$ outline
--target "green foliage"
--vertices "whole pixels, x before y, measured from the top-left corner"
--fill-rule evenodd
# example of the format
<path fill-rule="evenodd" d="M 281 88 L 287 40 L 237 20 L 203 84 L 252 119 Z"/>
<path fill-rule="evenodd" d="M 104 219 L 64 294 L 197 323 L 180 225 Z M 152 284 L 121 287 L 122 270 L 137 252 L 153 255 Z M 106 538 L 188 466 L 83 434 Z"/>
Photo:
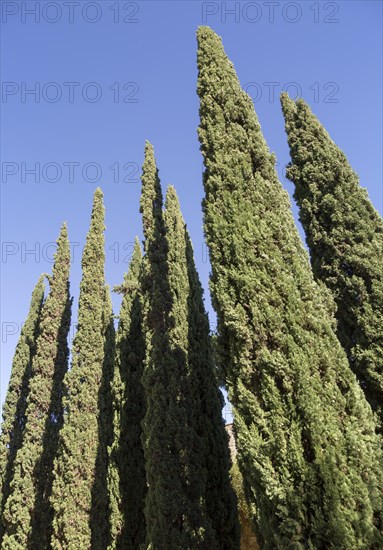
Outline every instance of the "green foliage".
<path fill-rule="evenodd" d="M 41 319 L 36 346 L 36 352 L 32 362 L 32 373 L 29 384 L 29 392 L 27 398 L 26 420 L 21 446 L 14 461 L 14 474 L 4 512 L 5 534 L 1 548 L 12 550 L 30 548 L 49 548 L 49 542 L 52 519 L 52 510 L 49 503 L 49 498 L 52 486 L 52 468 L 58 440 L 58 433 L 62 423 L 62 408 L 63 378 L 67 370 L 69 353 L 67 339 L 70 323 L 71 301 L 69 295 L 69 283 L 70 253 L 67 229 L 64 224 L 59 236 L 52 277 L 49 277 L 50 290 L 41 312 Z"/>
<path fill-rule="evenodd" d="M 190 376 L 194 398 L 193 415 L 197 433 L 202 440 L 203 448 L 203 454 L 199 458 L 206 470 L 205 489 L 207 512 L 213 528 L 217 547 L 221 550 L 228 549 L 234 549 L 239 547 L 239 529 L 236 498 L 231 486 L 229 473 L 231 465 L 231 461 L 227 435 L 222 415 L 224 400 L 218 386 L 214 368 L 212 345 L 210 335 L 209 321 L 205 309 L 203 299 L 203 291 L 196 268 L 191 241 L 180 211 L 177 198 L 174 191 L 170 187 L 167 199 L 167 213 L 171 202 L 175 204 L 176 214 L 180 221 L 180 230 L 184 226 L 185 251 L 188 279 L 187 319 L 188 327 L 188 346 L 187 350 Z M 182 242 L 182 231 L 175 235 L 175 240 Z M 178 261 L 182 263 L 182 255 Z M 204 455 L 204 462 L 200 459 Z"/>
<path fill-rule="evenodd" d="M 9 384 L 3 409 L 3 419 L 0 437 L 0 480 L 1 484 L 0 495 L 0 546 L 4 531 L 2 515 L 5 503 L 9 495 L 10 485 L 12 478 L 14 461 L 17 453 L 21 446 L 26 420 L 26 412 L 30 380 L 32 372 L 32 362 L 36 352 L 36 341 L 40 331 L 41 311 L 44 299 L 44 276 L 42 275 L 39 279 L 33 291 L 28 316 L 21 330 L 13 359 Z"/>
<path fill-rule="evenodd" d="M 227 437 L 222 417 L 223 400 L 215 379 L 210 340 L 208 319 L 204 309 L 202 290 L 195 266 L 191 242 L 183 219 L 175 189 L 170 186 L 167 191 L 164 218 L 168 251 L 168 276 L 172 299 L 170 318 L 169 338 L 172 348 L 179 354 L 178 369 L 182 363 L 185 369 L 184 389 L 178 399 L 185 409 L 185 442 L 190 441 L 184 453 L 184 469 L 189 475 L 185 484 L 188 497 L 194 506 L 199 506 L 205 532 L 198 547 L 229 549 L 237 548 L 239 544 L 235 496 L 231 489 L 229 476 L 230 460 Z M 180 379 L 178 384 L 182 388 Z"/>
<path fill-rule="evenodd" d="M 284 93 L 281 98 L 292 162 L 287 169 L 287 176 L 295 185 L 294 196 L 300 208 L 300 219 L 305 230 L 315 277 L 325 283 L 330 290 L 337 304 L 338 336 L 348 355 L 350 366 L 356 374 L 368 400 L 383 422 L 383 220 L 368 198 L 366 190 L 360 187 L 358 177 L 352 169 L 343 153 L 337 146 L 303 100 L 295 102 Z"/>
<path fill-rule="evenodd" d="M 0 547 L 5 550 L 124 550 L 237 550 L 239 546 L 238 514 L 242 525 L 241 548 L 277 549 L 377 549 L 383 547 L 383 467 L 381 438 L 375 418 L 383 416 L 383 223 L 344 156 L 302 100 L 292 101 L 283 93 L 282 104 L 292 161 L 286 173 L 293 183 L 311 257 L 313 274 L 291 213 L 288 195 L 277 180 L 274 156 L 267 147 L 250 97 L 243 90 L 218 36 L 206 26 L 198 30 L 198 89 L 201 119 L 199 136 L 206 169 L 204 176 L 204 227 L 212 264 L 211 285 L 213 303 L 218 315 L 218 331 L 212 340 L 191 243 L 174 188 L 168 187 L 165 209 L 152 145 L 146 143 L 140 204 L 144 236 L 144 257 L 136 240 L 132 261 L 122 284 L 114 289 L 123 295 L 117 336 L 109 288 L 105 285 L 104 212 L 102 190 L 95 190 L 90 228 L 83 253 L 77 331 L 72 350 L 72 369 L 68 371 L 68 336 L 71 314 L 69 287 L 70 252 L 66 224 L 61 229 L 46 301 L 42 275 L 33 292 L 29 313 L 15 352 L 0 438 Z M 222 414 L 221 381 L 226 384 L 234 410 L 237 462 L 232 466 Z"/>
<path fill-rule="evenodd" d="M 210 549 L 219 548 L 219 537 L 228 536 L 222 548 L 236 548 L 234 529 L 235 505 L 231 499 L 227 458 L 220 407 L 220 396 L 215 382 L 208 339 L 209 331 L 206 315 L 203 310 L 202 295 L 192 259 L 190 246 L 174 188 L 169 188 L 164 215 L 162 209 L 162 194 L 152 146 L 147 143 L 142 178 L 141 211 L 143 215 L 145 255 L 143 259 L 143 308 L 146 327 L 146 357 L 143 378 L 147 407 L 143 425 L 143 438 L 148 489 L 145 508 L 147 531 L 146 548 L 203 548 Z M 214 456 L 218 449 L 223 450 L 222 463 L 214 465 L 216 470 L 208 471 L 206 440 L 212 444 L 211 452 Z M 215 517 L 209 517 L 208 484 L 217 498 L 215 505 Z M 196 345 L 190 343 L 191 332 L 201 336 L 201 347 L 197 356 Z M 205 362 L 198 376 L 197 370 L 201 365 L 203 354 Z M 209 398 L 213 401 L 207 404 L 203 400 Z M 210 384 L 208 388 L 201 388 L 204 383 Z M 190 277 L 195 288 L 190 288 Z M 223 518 L 229 522 L 223 526 Z M 228 508 L 233 504 L 234 512 Z M 216 528 L 223 532 L 216 533 Z"/>
<path fill-rule="evenodd" d="M 105 363 L 106 330 L 108 323 L 104 269 L 104 218 L 103 195 L 99 188 L 94 195 L 91 222 L 82 257 L 82 277 L 80 289 L 77 332 L 73 342 L 72 353 L 72 367 L 65 377 L 66 394 L 64 401 L 65 419 L 60 435 L 60 445 L 54 468 L 54 483 L 51 501 L 55 512 L 53 525 L 52 548 L 74 550 L 89 548 L 96 549 L 105 547 L 103 529 L 94 525 L 91 515 L 97 471 L 98 453 L 102 452 L 103 438 L 100 433 L 102 426 L 100 418 L 100 402 L 106 383 L 103 379 Z"/>
<path fill-rule="evenodd" d="M 123 295 L 116 341 L 116 366 L 113 383 L 114 422 L 113 427 L 113 441 L 109 449 L 110 460 L 108 478 L 109 483 L 111 539 L 109 549 L 138 549 L 145 541 L 145 522 L 144 509 L 146 490 L 145 464 L 141 439 L 142 431 L 141 426 L 145 413 L 145 398 L 141 380 L 145 356 L 145 345 L 140 280 L 142 257 L 139 241 L 136 239 L 132 260 L 123 283 L 118 289 Z"/>
<path fill-rule="evenodd" d="M 114 413 L 113 406 L 112 390 L 115 362 L 115 335 L 114 319 L 109 287 L 105 287 L 104 298 L 103 323 L 104 347 L 104 353 L 101 382 L 98 394 L 98 442 L 94 480 L 92 488 L 90 521 L 91 537 L 91 548 L 106 549 L 111 539 L 110 514 L 110 504 L 108 475 L 109 461 L 108 450 L 113 442 L 113 417 Z"/>
<path fill-rule="evenodd" d="M 172 346 L 169 333 L 172 304 L 172 297 L 169 281 L 167 257 L 168 250 L 162 210 L 162 194 L 152 146 L 147 142 L 142 177 L 141 209 L 145 239 L 144 246 L 146 254 L 144 258 L 145 321 L 147 326 L 147 353 L 143 378 L 147 406 L 143 427 L 143 439 L 148 489 L 145 508 L 146 524 L 146 548 L 171 548 L 178 549 L 191 547 L 202 541 L 204 536 L 204 528 L 201 524 L 199 508 L 195 510 L 196 518 L 191 517 L 191 504 L 187 491 L 184 467 L 188 457 L 186 453 L 185 440 L 190 431 L 185 404 L 191 394 L 185 386 L 187 377 L 184 350 Z M 178 338 L 182 340 L 185 327 L 180 326 Z M 193 442 L 193 433 L 189 445 Z"/>
<path fill-rule="evenodd" d="M 327 299 L 314 281 L 307 257 L 292 217 L 288 196 L 279 183 L 275 169 L 275 158 L 268 150 L 250 97 L 242 90 L 232 65 L 226 56 L 219 38 L 211 29 L 203 27 L 198 30 L 198 88 L 201 120 L 199 134 L 206 169 L 204 173 L 205 198 L 203 203 L 205 232 L 212 266 L 211 287 L 214 306 L 218 315 L 218 346 L 234 413 L 239 465 L 244 477 L 246 498 L 256 509 L 255 522 L 262 537 L 259 542 L 266 548 L 370 548 L 382 544 L 382 465 L 380 441 L 375 434 L 374 418 L 332 328 Z"/>

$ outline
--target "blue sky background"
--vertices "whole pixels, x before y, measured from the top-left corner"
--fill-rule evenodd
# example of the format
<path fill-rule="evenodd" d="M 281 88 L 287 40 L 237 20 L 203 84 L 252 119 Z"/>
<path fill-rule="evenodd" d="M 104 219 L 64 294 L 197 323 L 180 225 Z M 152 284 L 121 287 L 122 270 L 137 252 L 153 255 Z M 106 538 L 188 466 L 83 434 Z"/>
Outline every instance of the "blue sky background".
<path fill-rule="evenodd" d="M 222 36 L 226 52 L 234 63 L 241 82 L 251 93 L 269 148 L 276 153 L 281 180 L 291 195 L 292 187 L 283 177 L 283 168 L 289 158 L 278 94 L 287 87 L 292 97 L 299 91 L 313 109 L 338 145 L 343 149 L 376 208 L 382 213 L 382 5 L 381 1 L 293 2 L 273 2 L 273 9 L 264 2 L 137 1 L 60 2 L 2 1 L 1 67 L 2 77 L 1 168 L 1 230 L 2 252 L 1 275 L 1 403 L 4 399 L 20 325 L 27 314 L 31 293 L 40 273 L 51 271 L 52 246 L 63 220 L 67 221 L 74 254 L 71 273 L 71 290 L 74 297 L 73 326 L 76 322 L 81 253 L 89 223 L 93 191 L 100 184 L 106 199 L 106 274 L 110 286 L 122 281 L 135 235 L 142 235 L 139 212 L 140 176 L 145 139 L 151 140 L 155 148 L 163 189 L 170 183 L 176 187 L 194 245 L 197 266 L 206 292 L 206 303 L 214 322 L 208 295 L 209 266 L 203 243 L 201 207 L 202 191 L 202 159 L 197 138 L 198 112 L 195 29 L 206 23 Z M 39 83 L 37 96 L 23 93 Z M 39 162 L 38 175 L 24 174 Z M 113 295 L 114 309 L 118 314 L 120 297 Z M 68 82 L 76 83 L 70 99 Z M 91 101 L 100 93 L 100 101 Z M 35 248 L 35 254 L 25 254 Z"/>

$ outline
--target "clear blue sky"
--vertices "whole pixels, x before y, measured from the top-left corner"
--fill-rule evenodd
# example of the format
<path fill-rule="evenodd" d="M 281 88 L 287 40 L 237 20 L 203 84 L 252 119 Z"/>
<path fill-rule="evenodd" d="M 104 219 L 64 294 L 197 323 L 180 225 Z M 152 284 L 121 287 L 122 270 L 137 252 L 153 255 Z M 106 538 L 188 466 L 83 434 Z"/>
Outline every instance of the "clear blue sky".
<path fill-rule="evenodd" d="M 302 93 L 338 145 L 343 149 L 377 209 L 382 212 L 382 5 L 381 1 L 293 2 L 260 2 L 140 1 L 51 2 L 28 0 L 24 2 L 2 0 L 2 54 L 1 194 L 2 202 L 1 324 L 2 330 L 1 374 L 1 403 L 5 396 L 19 326 L 25 319 L 32 290 L 41 272 L 51 272 L 52 242 L 56 239 L 62 221 L 67 221 L 74 254 L 71 273 L 71 290 L 76 300 L 72 321 L 76 321 L 81 252 L 89 222 L 92 196 L 97 184 L 104 190 L 106 210 L 106 272 L 109 285 L 121 283 L 135 234 L 142 235 L 139 211 L 140 175 L 145 139 L 151 140 L 155 148 L 163 188 L 170 183 L 176 187 L 194 245 L 197 264 L 205 290 L 207 307 L 211 311 L 208 290 L 209 266 L 203 248 L 201 204 L 202 192 L 202 159 L 197 138 L 198 111 L 195 31 L 200 24 L 208 24 L 223 37 L 224 44 L 242 83 L 251 94 L 268 144 L 277 156 L 281 180 L 291 194 L 292 187 L 283 177 L 282 169 L 289 159 L 278 95 L 290 82 L 289 94 Z M 113 297 L 116 314 L 119 308 L 119 296 Z M 26 173 L 38 163 L 36 175 Z M 26 93 L 35 87 L 36 94 Z"/>

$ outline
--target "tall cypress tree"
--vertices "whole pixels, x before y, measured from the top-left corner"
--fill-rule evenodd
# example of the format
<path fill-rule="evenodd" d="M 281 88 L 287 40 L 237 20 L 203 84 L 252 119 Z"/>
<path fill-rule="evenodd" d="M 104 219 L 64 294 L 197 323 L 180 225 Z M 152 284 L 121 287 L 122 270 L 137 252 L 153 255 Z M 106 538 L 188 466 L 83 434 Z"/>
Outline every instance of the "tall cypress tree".
<path fill-rule="evenodd" d="M 52 468 L 58 440 L 58 433 L 62 423 L 62 405 L 63 379 L 68 366 L 69 353 L 67 340 L 70 324 L 70 314 L 71 302 L 69 294 L 70 251 L 66 225 L 63 225 L 58 239 L 52 275 L 49 279 L 50 290 L 41 312 L 41 321 L 36 346 L 36 352 L 32 364 L 32 372 L 27 400 L 26 421 L 21 448 L 18 450 L 14 463 L 14 474 L 4 512 L 5 533 L 2 548 L 11 550 L 30 548 L 48 548 L 52 518 L 52 510 L 49 504 L 49 499 L 52 482 Z"/>
<path fill-rule="evenodd" d="M 3 508 L 8 497 L 12 478 L 14 461 L 17 453 L 21 446 L 26 420 L 26 410 L 30 379 L 32 371 L 32 362 L 36 352 L 36 343 L 40 328 L 41 314 L 44 298 L 44 275 L 41 275 L 33 291 L 29 311 L 25 322 L 21 330 L 13 359 L 9 384 L 3 409 L 3 419 L 0 437 L 0 481 L 1 485 L 0 494 L 0 547 L 4 531 L 3 520 Z"/>
<path fill-rule="evenodd" d="M 162 194 L 152 146 L 147 142 L 145 150 L 145 160 L 143 165 L 141 207 L 145 240 L 144 245 L 146 254 L 144 258 L 145 320 L 147 327 L 147 356 L 143 376 L 147 406 L 143 427 L 143 438 L 148 489 L 145 508 L 146 526 L 146 546 L 151 549 L 160 548 L 214 548 L 213 532 L 206 511 L 206 507 L 201 490 L 203 484 L 197 475 L 201 473 L 198 461 L 198 451 L 203 452 L 202 442 L 194 428 L 192 420 L 193 403 L 187 364 L 187 323 L 185 303 L 187 299 L 185 284 L 185 266 L 170 266 L 171 261 L 168 257 L 168 249 L 179 244 L 167 240 L 162 209 Z"/>
<path fill-rule="evenodd" d="M 233 549 L 239 547 L 239 527 L 237 518 L 236 499 L 230 483 L 229 471 L 231 463 L 227 435 L 222 417 L 223 399 L 215 375 L 209 331 L 209 323 L 203 303 L 203 292 L 196 269 L 191 241 L 181 211 L 175 189 L 169 185 L 166 197 L 165 226 L 169 249 L 168 258 L 170 283 L 173 290 L 173 308 L 178 307 L 184 314 L 183 323 L 177 322 L 177 331 L 184 324 L 184 339 L 180 344 L 187 356 L 187 365 L 193 401 L 190 411 L 191 417 L 190 421 L 199 437 L 199 446 L 195 458 L 200 469 L 196 473 L 197 479 L 192 481 L 193 491 L 200 485 L 199 490 L 206 501 L 206 512 L 214 532 L 214 546 L 220 549 Z"/>
<path fill-rule="evenodd" d="M 92 498 L 90 519 L 91 537 L 91 548 L 107 549 L 111 536 L 110 521 L 110 503 L 108 481 L 108 449 L 113 441 L 113 412 L 112 385 L 115 363 L 115 332 L 113 312 L 109 286 L 106 285 L 104 295 L 103 323 L 104 345 L 104 355 L 100 388 L 98 394 L 98 444 L 94 480 L 92 488 Z"/>
<path fill-rule="evenodd" d="M 73 342 L 72 355 L 72 366 L 65 378 L 66 393 L 64 401 L 64 424 L 60 434 L 59 452 L 54 467 L 54 481 L 51 501 L 55 512 L 53 524 L 52 548 L 74 550 L 89 548 L 91 544 L 94 549 L 102 548 L 104 541 L 94 540 L 95 533 L 91 526 L 92 497 L 95 480 L 97 457 L 99 449 L 99 396 L 102 385 L 104 360 L 105 332 L 104 217 L 103 195 L 99 187 L 94 194 L 91 222 L 82 257 L 82 277 L 80 289 L 77 332 Z"/>
<path fill-rule="evenodd" d="M 366 190 L 360 187 L 358 177 L 349 164 L 345 155 L 337 146 L 303 100 L 295 102 L 283 93 L 281 100 L 292 161 L 287 170 L 287 176 L 295 185 L 294 197 L 300 207 L 300 218 L 306 234 L 314 275 L 330 289 L 337 306 L 338 336 L 347 353 L 351 367 L 356 374 L 368 400 L 383 421 L 383 220 L 370 202 Z"/>
<path fill-rule="evenodd" d="M 123 283 L 114 290 L 123 294 L 116 340 L 116 366 L 113 383 L 114 421 L 114 436 L 110 451 L 109 479 L 111 538 L 110 549 L 138 549 L 145 541 L 145 522 L 144 509 L 147 486 L 146 486 L 145 463 L 141 439 L 142 431 L 141 425 L 145 414 L 145 398 L 141 380 L 145 356 L 145 340 L 143 320 L 141 289 L 141 272 L 142 256 L 139 242 L 136 238 L 132 259 Z"/>
<path fill-rule="evenodd" d="M 279 183 L 275 169 L 275 159 L 265 143 L 251 99 L 241 88 L 233 66 L 226 56 L 220 39 L 211 29 L 203 27 L 198 30 L 198 91 L 200 98 L 200 121 L 199 135 L 206 168 L 204 175 L 205 198 L 203 203 L 205 231 L 212 265 L 211 288 L 219 323 L 219 348 L 234 412 L 239 465 L 243 474 L 247 498 L 257 509 L 256 523 L 265 548 L 361 548 L 381 544 L 381 500 L 382 468 L 380 443 L 375 433 L 374 418 L 332 328 L 332 321 L 320 290 L 313 279 L 307 256 L 294 223 L 287 194 Z"/>

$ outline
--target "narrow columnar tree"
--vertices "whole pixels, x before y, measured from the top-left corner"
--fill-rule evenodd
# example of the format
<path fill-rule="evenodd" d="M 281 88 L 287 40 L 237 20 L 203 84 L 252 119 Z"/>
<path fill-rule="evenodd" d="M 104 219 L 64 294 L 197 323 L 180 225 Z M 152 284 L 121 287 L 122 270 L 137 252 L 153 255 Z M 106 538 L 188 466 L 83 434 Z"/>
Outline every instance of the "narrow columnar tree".
<path fill-rule="evenodd" d="M 300 207 L 300 219 L 305 231 L 315 277 L 324 282 L 331 292 L 337 304 L 338 336 L 347 353 L 351 367 L 356 374 L 370 404 L 383 422 L 383 220 L 371 204 L 366 191 L 360 186 L 358 177 L 349 164 L 345 155 L 337 146 L 303 100 L 295 102 L 283 93 L 281 100 L 292 163 L 287 168 L 287 176 L 295 185 L 294 197 Z"/>
<path fill-rule="evenodd" d="M 184 511 L 189 516 L 190 528 L 190 538 L 185 539 L 186 547 L 218 548 L 211 520 L 208 515 L 206 496 L 207 472 L 206 453 L 203 429 L 206 419 L 202 418 L 202 403 L 198 375 L 193 370 L 194 366 L 189 360 L 189 312 L 190 299 L 191 301 L 186 253 L 185 224 L 181 213 L 177 196 L 174 187 L 169 187 L 166 195 L 164 221 L 167 256 L 167 273 L 171 305 L 168 318 L 168 333 L 172 366 L 174 370 L 174 403 L 170 402 L 176 415 L 173 422 L 178 422 L 179 449 L 175 446 L 174 451 L 180 454 L 181 487 L 187 506 Z M 191 520 L 195 515 L 198 522 L 194 526 Z M 219 502 L 216 507 L 223 503 Z"/>
<path fill-rule="evenodd" d="M 39 279 L 33 291 L 28 315 L 22 328 L 13 359 L 10 379 L 2 414 L 3 418 L 0 437 L 0 547 L 4 530 L 2 514 L 5 503 L 9 495 L 10 483 L 12 479 L 14 462 L 17 452 L 21 446 L 26 420 L 26 412 L 33 358 L 36 353 L 36 343 L 39 332 L 44 295 L 44 274 Z"/>
<path fill-rule="evenodd" d="M 247 499 L 257 509 L 256 523 L 264 548 L 363 548 L 381 544 L 382 472 L 380 442 L 375 433 L 374 418 L 333 330 L 331 318 L 321 290 L 314 281 L 307 256 L 292 217 L 288 196 L 279 183 L 275 169 L 275 159 L 265 143 L 251 99 L 241 88 L 233 66 L 226 56 L 220 39 L 211 29 L 203 27 L 198 30 L 198 91 L 200 98 L 200 121 L 199 135 L 206 168 L 204 175 L 205 198 L 203 203 L 205 231 L 212 265 L 211 288 L 218 319 L 220 360 L 225 369 L 229 395 L 234 407 L 238 461 L 243 474 Z"/>
<path fill-rule="evenodd" d="M 105 550 L 109 545 L 111 538 L 110 511 L 110 503 L 108 481 L 108 470 L 109 464 L 108 449 L 113 443 L 113 410 L 112 385 L 115 363 L 115 335 L 114 318 L 109 286 L 106 285 L 104 295 L 103 325 L 104 343 L 104 353 L 101 382 L 98 394 L 98 444 L 94 480 L 92 488 L 92 498 L 90 519 L 91 537 L 91 548 Z"/>
<path fill-rule="evenodd" d="M 184 323 L 176 323 L 176 330 L 180 330 L 180 326 L 185 325 L 184 339 L 180 344 L 186 354 L 192 398 L 191 415 L 190 421 L 199 438 L 199 447 L 194 458 L 199 464 L 199 469 L 196 473 L 197 480 L 192 480 L 190 484 L 195 492 L 198 487 L 206 502 L 206 512 L 214 532 L 212 545 L 222 550 L 239 548 L 239 529 L 235 494 L 231 486 L 229 473 L 231 464 L 227 435 L 222 417 L 223 399 L 215 375 L 209 330 L 209 321 L 204 307 L 203 292 L 196 269 L 191 241 L 181 211 L 175 189 L 169 186 L 166 198 L 165 224 L 168 247 L 169 278 L 173 292 L 173 309 L 177 307 L 184 314 Z"/>
<path fill-rule="evenodd" d="M 187 520 L 183 522 L 186 503 L 183 498 L 180 458 L 174 448 L 176 444 L 175 430 L 180 426 L 180 420 L 177 416 L 177 409 L 174 405 L 175 383 L 168 331 L 171 300 L 168 277 L 167 252 L 163 214 L 163 198 L 152 146 L 148 142 L 145 147 L 145 158 L 143 166 L 140 207 L 143 223 L 145 257 L 143 263 L 144 274 L 143 287 L 146 294 L 144 298 L 147 348 L 143 378 L 147 408 L 143 424 L 143 440 L 148 489 L 145 506 L 146 528 L 146 547 L 154 550 L 158 547 L 180 548 L 185 541 L 183 527 L 188 528 Z M 178 372 L 181 379 L 183 372 Z"/>
<path fill-rule="evenodd" d="M 145 356 L 145 343 L 140 282 L 142 256 L 139 242 L 136 238 L 132 259 L 127 273 L 122 284 L 114 290 L 123 294 L 116 340 L 116 366 L 113 382 L 114 422 L 113 441 L 109 451 L 110 458 L 109 471 L 110 514 L 111 537 L 110 549 L 138 549 L 145 541 L 145 519 L 144 510 L 146 491 L 145 463 L 141 438 L 142 434 L 141 426 L 145 413 L 145 398 L 141 380 Z"/>
<path fill-rule="evenodd" d="M 42 308 L 39 334 L 36 344 L 36 352 L 32 362 L 32 371 L 27 399 L 26 419 L 22 443 L 14 462 L 14 474 L 4 512 L 5 533 L 2 548 L 12 550 L 31 548 L 49 548 L 49 541 L 52 519 L 52 510 L 49 503 L 52 480 L 52 470 L 54 457 L 57 449 L 58 433 L 62 423 L 62 405 L 63 379 L 68 366 L 69 353 L 67 340 L 70 324 L 70 316 L 71 302 L 69 294 L 70 251 L 66 225 L 63 225 L 58 239 L 52 275 L 49 279 L 50 291 Z"/>
<path fill-rule="evenodd" d="M 66 393 L 64 401 L 64 424 L 60 434 L 60 442 L 58 454 L 54 467 L 54 482 L 51 500 L 55 513 L 53 524 L 52 548 L 74 550 L 89 548 L 100 549 L 104 541 L 95 540 L 95 534 L 91 517 L 98 451 L 99 447 L 99 426 L 100 422 L 99 397 L 103 376 L 105 336 L 104 217 L 103 195 L 99 187 L 94 194 L 91 222 L 82 257 L 82 277 L 80 288 L 77 331 L 72 348 L 72 366 L 65 378 Z"/>
<path fill-rule="evenodd" d="M 146 254 L 143 261 L 145 298 L 144 302 L 145 320 L 147 327 L 147 354 L 143 376 L 147 407 L 143 425 L 143 440 L 146 465 L 146 474 L 148 489 L 145 508 L 146 526 L 146 548 L 162 548 L 214 548 L 213 531 L 206 512 L 206 504 L 201 493 L 201 480 L 196 477 L 197 472 L 201 473 L 198 462 L 198 451 L 203 452 L 202 442 L 196 433 L 191 419 L 193 404 L 186 357 L 187 335 L 187 323 L 185 303 L 187 292 L 185 285 L 185 265 L 179 273 L 179 280 L 175 280 L 175 270 L 170 267 L 168 257 L 168 246 L 162 208 L 162 194 L 152 146 L 148 142 L 145 149 L 145 160 L 143 165 L 141 207 L 145 240 L 144 245 Z M 178 300 L 173 299 L 176 292 Z"/>

